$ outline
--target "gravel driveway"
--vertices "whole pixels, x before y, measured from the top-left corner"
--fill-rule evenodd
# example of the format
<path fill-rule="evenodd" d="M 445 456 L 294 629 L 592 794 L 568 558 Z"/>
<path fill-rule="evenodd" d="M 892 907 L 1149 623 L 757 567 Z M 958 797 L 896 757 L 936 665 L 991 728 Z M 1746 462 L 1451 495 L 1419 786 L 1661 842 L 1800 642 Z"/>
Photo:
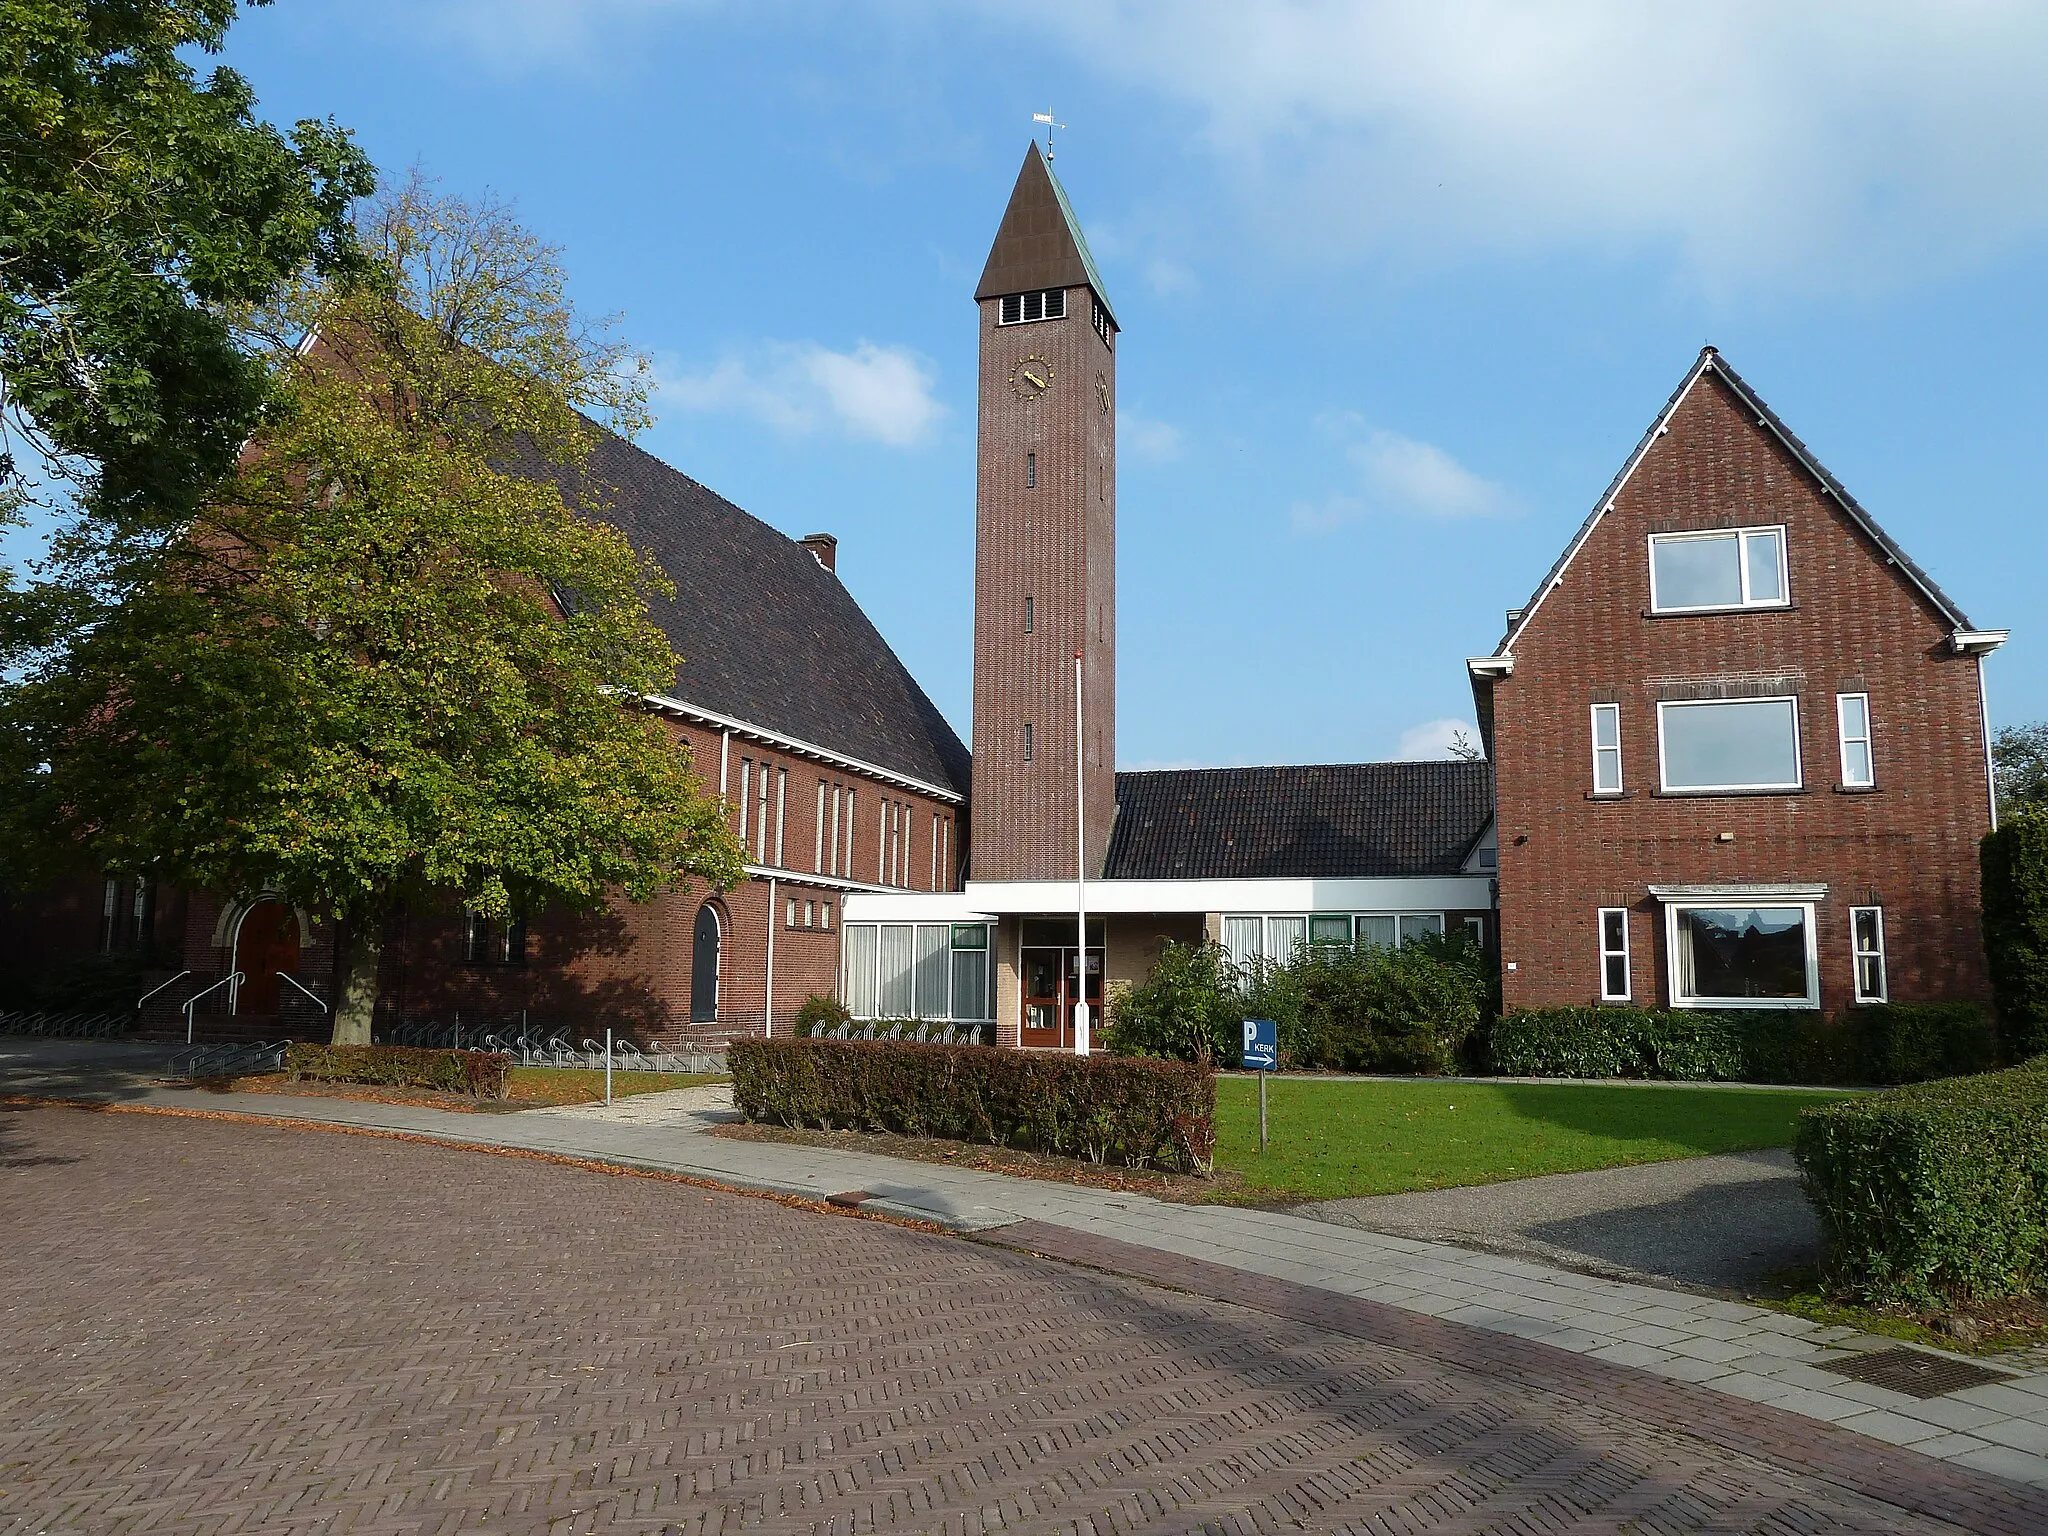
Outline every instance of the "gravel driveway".
<path fill-rule="evenodd" d="M 1767 1150 L 1517 1180 L 1478 1186 L 1321 1202 L 1295 1208 L 1299 1214 L 1368 1230 L 1514 1253 L 1599 1274 L 1747 1293 L 1769 1272 L 1820 1260 L 1823 1238 L 1789 1151 Z"/>

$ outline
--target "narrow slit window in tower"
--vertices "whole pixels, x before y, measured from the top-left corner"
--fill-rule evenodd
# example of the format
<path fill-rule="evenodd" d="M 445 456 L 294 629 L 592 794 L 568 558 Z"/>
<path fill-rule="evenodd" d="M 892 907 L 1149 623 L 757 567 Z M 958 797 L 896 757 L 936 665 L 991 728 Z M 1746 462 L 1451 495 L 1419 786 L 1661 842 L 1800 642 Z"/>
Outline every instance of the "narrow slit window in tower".
<path fill-rule="evenodd" d="M 1027 452 L 1026 459 L 1026 482 L 1027 488 L 1035 488 L 1037 484 L 1036 452 Z"/>

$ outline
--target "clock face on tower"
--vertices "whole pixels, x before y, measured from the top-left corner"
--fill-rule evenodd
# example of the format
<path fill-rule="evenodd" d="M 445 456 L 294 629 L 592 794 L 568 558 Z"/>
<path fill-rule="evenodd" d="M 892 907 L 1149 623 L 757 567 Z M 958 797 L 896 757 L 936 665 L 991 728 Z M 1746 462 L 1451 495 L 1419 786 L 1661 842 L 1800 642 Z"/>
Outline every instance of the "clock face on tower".
<path fill-rule="evenodd" d="M 1045 394 L 1051 388 L 1054 378 L 1054 368 L 1048 360 L 1038 355 L 1027 355 L 1016 364 L 1011 373 L 1011 384 L 1018 397 L 1025 400 L 1034 400 Z"/>

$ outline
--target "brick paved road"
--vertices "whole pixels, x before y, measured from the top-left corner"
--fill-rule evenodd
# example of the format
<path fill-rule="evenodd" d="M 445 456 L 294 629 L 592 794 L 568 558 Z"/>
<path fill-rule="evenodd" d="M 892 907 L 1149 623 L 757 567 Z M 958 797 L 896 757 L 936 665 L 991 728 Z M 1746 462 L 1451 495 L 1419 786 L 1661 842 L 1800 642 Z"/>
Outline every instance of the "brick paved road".
<path fill-rule="evenodd" d="M 401 1142 L 185 1119 L 0 1108 L 0 1529 L 27 1532 L 829 1531 L 1014 1529 L 1444 1532 L 1924 1532 L 1953 1530 L 1831 1485 L 1556 1395 L 1267 1315 L 964 1242 L 680 1185 Z"/>

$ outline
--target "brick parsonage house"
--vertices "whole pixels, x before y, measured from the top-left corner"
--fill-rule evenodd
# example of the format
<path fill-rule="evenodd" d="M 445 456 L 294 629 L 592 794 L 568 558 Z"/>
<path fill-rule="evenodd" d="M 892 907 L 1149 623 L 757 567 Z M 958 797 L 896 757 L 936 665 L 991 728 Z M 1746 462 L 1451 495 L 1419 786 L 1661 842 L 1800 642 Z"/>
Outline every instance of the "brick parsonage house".
<path fill-rule="evenodd" d="M 1120 324 L 1066 193 L 1035 144 L 1027 151 L 975 294 L 979 333 L 973 751 L 969 752 L 838 579 L 833 537 L 790 539 L 630 445 L 605 439 L 593 468 L 618 492 L 606 516 L 657 557 L 678 590 L 654 612 L 685 661 L 670 691 L 644 702 L 667 719 L 748 850 L 747 881 L 734 891 L 686 889 L 584 921 L 543 912 L 497 928 L 449 908 L 414 914 L 389 935 L 380 1020 L 614 1027 L 648 1041 L 788 1032 L 808 995 L 835 992 L 859 1019 L 922 1021 L 1009 1047 L 1072 1048 L 1076 1009 L 1145 976 L 1165 941 L 1219 943 L 1239 965 L 1321 944 L 1387 943 L 1464 926 L 1500 956 L 1506 1007 L 1605 1003 L 1826 1011 L 1881 1000 L 1987 1000 L 1975 849 L 1994 821 L 1982 663 L 2006 633 L 1974 626 L 1712 348 L 1705 349 L 1492 653 L 1467 660 L 1486 760 L 1116 772 L 1116 397 Z M 209 1033 L 320 1034 L 336 979 L 328 925 L 265 894 L 182 891 L 97 880 L 46 896 L 10 923 L 6 964 L 94 949 L 145 948 L 154 1025 L 223 977 L 202 1019 Z M 1086 872 L 1087 942 L 1076 919 L 1077 876 Z"/>

